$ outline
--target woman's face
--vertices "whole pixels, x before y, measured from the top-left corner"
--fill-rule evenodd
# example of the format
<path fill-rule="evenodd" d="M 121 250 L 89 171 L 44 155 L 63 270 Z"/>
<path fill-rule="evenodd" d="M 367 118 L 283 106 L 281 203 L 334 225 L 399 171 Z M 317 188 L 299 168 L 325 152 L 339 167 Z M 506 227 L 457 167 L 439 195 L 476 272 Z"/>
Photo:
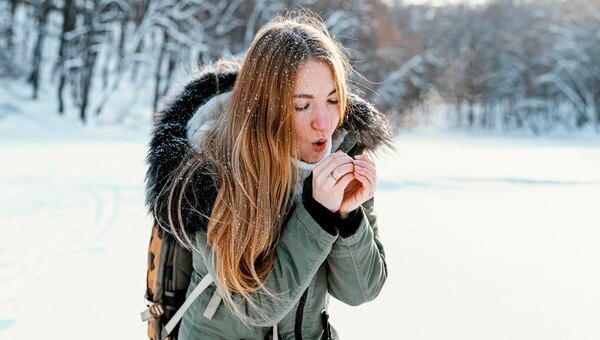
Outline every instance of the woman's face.
<path fill-rule="evenodd" d="M 294 92 L 295 110 L 294 129 L 296 134 L 298 146 L 297 152 L 300 160 L 309 163 L 315 163 L 320 160 L 331 140 L 332 135 L 339 122 L 339 115 L 338 96 L 330 66 L 325 62 L 309 59 L 299 68 Z"/>

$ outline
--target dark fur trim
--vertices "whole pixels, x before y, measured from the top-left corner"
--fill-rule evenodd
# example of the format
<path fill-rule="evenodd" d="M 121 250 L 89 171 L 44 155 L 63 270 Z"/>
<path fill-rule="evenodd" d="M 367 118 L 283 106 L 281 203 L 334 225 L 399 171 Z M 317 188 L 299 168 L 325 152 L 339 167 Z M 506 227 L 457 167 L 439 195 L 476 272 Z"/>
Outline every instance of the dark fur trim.
<path fill-rule="evenodd" d="M 213 73 L 205 73 L 188 84 L 172 104 L 162 113 L 158 122 L 155 126 L 147 157 L 147 161 L 149 165 L 146 177 L 146 203 L 151 211 L 155 199 L 162 189 L 169 177 L 177 168 L 191 148 L 186 132 L 187 124 L 197 109 L 215 95 L 232 90 L 237 74 L 235 73 L 224 73 L 217 76 Z"/>
<path fill-rule="evenodd" d="M 348 111 L 344 123 L 341 127 L 346 129 L 349 133 L 346 139 L 352 138 L 355 139 L 361 149 L 368 151 L 375 151 L 384 146 L 393 149 L 393 144 L 392 140 L 393 136 L 392 130 L 388 120 L 383 114 L 357 95 L 352 94 L 349 96 Z"/>

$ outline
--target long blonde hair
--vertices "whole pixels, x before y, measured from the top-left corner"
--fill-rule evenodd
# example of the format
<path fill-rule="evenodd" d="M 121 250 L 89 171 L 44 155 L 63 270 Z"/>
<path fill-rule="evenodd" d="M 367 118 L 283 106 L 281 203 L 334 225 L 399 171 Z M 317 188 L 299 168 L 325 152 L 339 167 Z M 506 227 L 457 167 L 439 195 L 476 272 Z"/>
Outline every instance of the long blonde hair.
<path fill-rule="evenodd" d="M 207 169 L 204 165 L 209 164 L 216 174 L 218 191 L 208 222 L 207 238 L 211 245 L 216 279 L 224 289 L 224 302 L 244 321 L 244 316 L 233 303 L 231 293 L 237 293 L 252 304 L 249 294 L 262 288 L 275 261 L 275 248 L 284 219 L 292 205 L 295 185 L 298 179 L 297 171 L 290 159 L 296 156 L 296 140 L 294 132 L 294 89 L 299 68 L 310 58 L 327 63 L 331 68 L 339 100 L 340 122 L 343 120 L 347 104 L 347 81 L 348 63 L 338 44 L 318 18 L 304 13 L 294 13 L 283 17 L 278 17 L 259 30 L 244 59 L 231 95 L 227 111 L 201 141 L 202 151 L 182 168 L 175 176 L 186 179 L 184 185 L 171 185 L 168 207 L 177 206 L 176 222 L 171 208 L 168 213 L 171 231 L 186 247 L 193 248 L 192 238 L 183 231 L 181 205 L 183 193 L 194 172 Z"/>

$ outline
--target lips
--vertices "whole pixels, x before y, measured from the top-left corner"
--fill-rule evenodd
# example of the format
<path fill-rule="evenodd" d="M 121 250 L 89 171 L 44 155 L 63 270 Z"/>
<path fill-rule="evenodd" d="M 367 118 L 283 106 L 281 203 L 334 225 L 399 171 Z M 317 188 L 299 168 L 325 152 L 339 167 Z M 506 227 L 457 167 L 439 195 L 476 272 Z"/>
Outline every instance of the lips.
<path fill-rule="evenodd" d="M 327 145 L 328 140 L 324 138 L 321 138 L 312 143 L 313 149 L 316 152 L 320 152 L 324 151 Z"/>

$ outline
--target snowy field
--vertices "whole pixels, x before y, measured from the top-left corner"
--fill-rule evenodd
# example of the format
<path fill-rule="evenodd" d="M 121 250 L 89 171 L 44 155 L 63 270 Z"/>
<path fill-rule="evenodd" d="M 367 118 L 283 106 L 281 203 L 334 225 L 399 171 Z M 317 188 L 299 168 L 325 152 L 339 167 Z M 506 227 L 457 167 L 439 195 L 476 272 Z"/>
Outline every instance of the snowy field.
<path fill-rule="evenodd" d="M 600 217 L 600 137 L 589 136 L 553 139 L 407 135 L 397 138 L 397 153 L 378 157 L 379 185 L 376 202 L 390 275 L 379 298 L 361 307 L 349 307 L 332 300 L 332 321 L 344 339 L 600 339 Z M 140 320 L 145 282 L 146 250 L 151 224 L 143 204 L 147 133 L 115 130 L 46 129 L 9 118 L 0 116 L 0 302 L 0 339 L 143 339 L 146 327 Z"/>

